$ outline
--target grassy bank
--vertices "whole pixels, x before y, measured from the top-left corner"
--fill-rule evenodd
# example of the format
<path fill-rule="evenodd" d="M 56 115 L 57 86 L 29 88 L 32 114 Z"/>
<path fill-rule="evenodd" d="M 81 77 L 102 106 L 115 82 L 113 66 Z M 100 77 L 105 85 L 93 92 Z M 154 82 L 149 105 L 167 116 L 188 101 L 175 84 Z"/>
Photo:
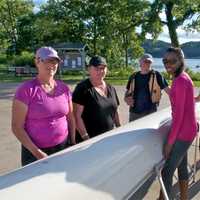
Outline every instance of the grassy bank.
<path fill-rule="evenodd" d="M 109 72 L 106 78 L 106 81 L 111 84 L 116 85 L 125 85 L 127 82 L 129 75 L 132 73 L 133 69 L 131 68 L 125 69 L 127 68 L 117 68 L 115 69 L 109 70 Z M 20 76 L 16 76 L 15 73 L 8 73 L 7 68 L 2 68 L 0 65 L 0 82 L 8 83 L 17 82 L 22 82 L 26 80 L 32 79 L 33 77 L 25 75 Z M 83 72 L 68 72 L 66 73 L 61 75 L 57 75 L 57 78 L 62 80 L 70 84 L 75 84 L 84 79 L 87 75 L 82 73 Z M 195 73 L 191 71 L 187 70 L 187 71 L 193 80 L 194 84 L 196 87 L 200 87 L 200 74 L 199 72 Z M 166 79 L 170 80 L 169 79 L 168 75 L 165 73 L 163 73 Z"/>
<path fill-rule="evenodd" d="M 27 76 L 20 76 L 18 77 L 13 74 L 4 73 L 0 73 L 0 82 L 7 83 L 22 82 L 26 80 L 28 80 L 33 78 L 35 77 Z M 62 80 L 67 83 L 71 84 L 75 84 L 84 79 L 84 77 L 80 75 L 75 75 L 77 76 L 71 75 L 63 75 L 60 77 L 58 76 L 57 78 Z M 107 77 L 106 80 L 108 83 L 116 85 L 122 85 L 126 84 L 127 80 L 128 79 L 124 79 L 126 78 L 121 79 L 113 77 Z"/>

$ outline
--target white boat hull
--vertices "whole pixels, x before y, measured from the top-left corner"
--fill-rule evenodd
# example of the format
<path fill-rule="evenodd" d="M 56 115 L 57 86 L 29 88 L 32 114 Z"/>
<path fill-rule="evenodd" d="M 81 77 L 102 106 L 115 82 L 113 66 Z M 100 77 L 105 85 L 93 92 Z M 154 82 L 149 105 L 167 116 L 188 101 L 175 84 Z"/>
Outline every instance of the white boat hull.
<path fill-rule="evenodd" d="M 163 160 L 162 151 L 163 141 L 170 128 L 170 116 L 171 112 L 169 108 L 164 110 L 160 111 L 111 131 L 58 153 L 46 159 L 39 161 L 0 177 L 0 200 L 7 200 L 15 199 L 26 200 L 56 200 L 67 200 L 65 199 L 76 200 L 88 199 L 95 200 L 107 200 L 126 199 L 138 189 L 143 181 L 152 173 L 154 166 Z"/>

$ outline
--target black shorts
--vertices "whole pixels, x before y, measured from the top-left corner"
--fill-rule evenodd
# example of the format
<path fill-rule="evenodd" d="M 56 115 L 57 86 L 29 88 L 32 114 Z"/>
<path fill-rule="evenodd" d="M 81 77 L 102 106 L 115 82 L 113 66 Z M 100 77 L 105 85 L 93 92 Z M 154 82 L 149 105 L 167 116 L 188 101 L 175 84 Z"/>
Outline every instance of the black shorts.
<path fill-rule="evenodd" d="M 33 162 L 37 160 L 37 158 L 35 158 L 29 150 L 22 145 L 21 152 L 21 162 L 22 166 L 24 166 Z M 39 148 L 48 155 L 50 155 L 59 151 L 63 150 L 68 147 L 70 146 L 70 145 L 67 139 L 65 141 L 55 146 L 46 148 Z"/>

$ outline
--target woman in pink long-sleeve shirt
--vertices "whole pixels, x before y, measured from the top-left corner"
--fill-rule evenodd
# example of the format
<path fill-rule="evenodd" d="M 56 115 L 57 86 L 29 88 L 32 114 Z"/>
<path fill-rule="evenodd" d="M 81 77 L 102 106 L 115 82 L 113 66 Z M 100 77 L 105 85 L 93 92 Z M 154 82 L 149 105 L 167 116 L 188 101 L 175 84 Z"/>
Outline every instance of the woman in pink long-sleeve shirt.
<path fill-rule="evenodd" d="M 193 84 L 191 79 L 188 74 L 184 70 L 185 66 L 184 61 L 184 56 L 182 51 L 180 48 L 176 48 L 170 47 L 166 52 L 163 59 L 164 64 L 167 72 L 172 75 L 172 84 L 171 89 L 169 95 L 171 104 L 172 112 L 172 124 L 170 132 L 168 136 L 166 144 L 164 146 L 164 154 L 166 161 L 164 167 L 162 171 L 162 176 L 165 187 L 170 200 L 172 197 L 172 184 L 174 172 L 178 167 L 178 173 L 180 192 L 180 199 L 184 200 L 188 199 L 188 181 L 187 158 L 187 151 L 191 144 L 197 133 L 197 123 L 195 113 L 195 102 L 194 97 Z M 163 199 L 162 192 L 159 199 Z"/>

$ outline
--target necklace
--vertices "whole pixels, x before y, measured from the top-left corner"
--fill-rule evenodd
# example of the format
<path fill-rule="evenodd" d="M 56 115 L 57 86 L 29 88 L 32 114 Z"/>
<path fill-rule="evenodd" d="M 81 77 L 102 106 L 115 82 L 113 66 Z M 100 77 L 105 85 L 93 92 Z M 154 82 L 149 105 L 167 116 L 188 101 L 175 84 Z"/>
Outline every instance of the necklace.
<path fill-rule="evenodd" d="M 51 93 L 49 94 L 53 93 L 56 85 L 55 81 L 51 82 L 53 83 L 41 83 L 41 87 L 46 91 L 44 92 Z"/>
<path fill-rule="evenodd" d="M 103 85 L 99 85 L 94 87 L 97 92 L 102 96 L 107 97 L 107 88 L 106 84 L 101 84 Z"/>
<path fill-rule="evenodd" d="M 104 81 L 98 82 L 97 82 L 94 80 L 90 78 L 90 82 L 91 82 L 95 90 L 102 96 L 107 97 L 107 86 L 105 82 Z"/>
<path fill-rule="evenodd" d="M 56 86 L 53 84 L 42 84 L 44 88 L 48 89 L 52 89 Z"/>

